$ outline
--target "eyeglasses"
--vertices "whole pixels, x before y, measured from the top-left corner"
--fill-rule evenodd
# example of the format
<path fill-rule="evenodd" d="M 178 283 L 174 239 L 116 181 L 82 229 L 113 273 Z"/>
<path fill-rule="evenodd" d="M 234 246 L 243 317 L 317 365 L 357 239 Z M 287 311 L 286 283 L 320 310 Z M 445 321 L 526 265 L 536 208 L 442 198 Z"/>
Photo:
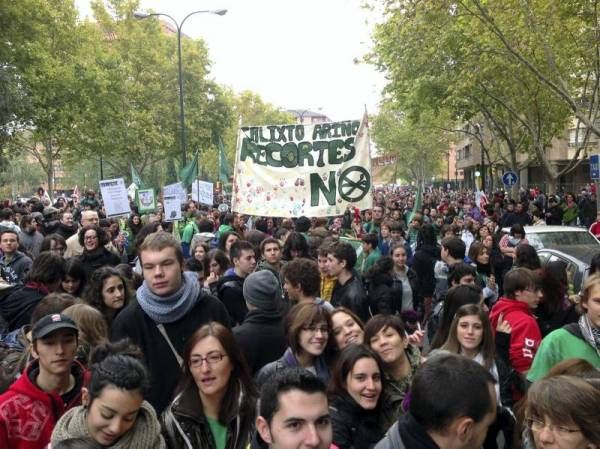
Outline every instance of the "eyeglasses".
<path fill-rule="evenodd" d="M 325 335 L 329 333 L 329 329 L 326 327 L 307 326 L 302 328 L 303 330 L 311 333 L 312 334 L 316 334 L 319 332 Z"/>
<path fill-rule="evenodd" d="M 214 365 L 220 362 L 227 355 L 217 352 L 213 352 L 204 357 L 200 356 L 195 357 L 191 358 L 190 363 L 191 368 L 198 368 L 202 366 L 204 361 L 210 366 Z"/>
<path fill-rule="evenodd" d="M 541 432 L 544 428 L 548 427 L 549 431 L 553 433 L 556 436 L 560 436 L 565 437 L 573 433 L 578 433 L 582 431 L 579 429 L 573 429 L 563 426 L 545 423 L 543 420 L 536 418 L 529 418 L 527 421 L 530 429 L 534 432 Z"/>

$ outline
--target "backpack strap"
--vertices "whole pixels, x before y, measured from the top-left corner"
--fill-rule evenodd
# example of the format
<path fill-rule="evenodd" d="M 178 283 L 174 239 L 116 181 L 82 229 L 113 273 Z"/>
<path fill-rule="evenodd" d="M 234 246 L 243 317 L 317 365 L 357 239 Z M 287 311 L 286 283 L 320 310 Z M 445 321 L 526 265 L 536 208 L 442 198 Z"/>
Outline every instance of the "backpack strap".
<path fill-rule="evenodd" d="M 169 346 L 177 361 L 180 367 L 184 365 L 183 364 L 184 360 L 183 359 L 176 350 L 171 341 L 169 337 L 163 324 L 161 323 L 157 323 L 157 327 L 162 336 Z"/>

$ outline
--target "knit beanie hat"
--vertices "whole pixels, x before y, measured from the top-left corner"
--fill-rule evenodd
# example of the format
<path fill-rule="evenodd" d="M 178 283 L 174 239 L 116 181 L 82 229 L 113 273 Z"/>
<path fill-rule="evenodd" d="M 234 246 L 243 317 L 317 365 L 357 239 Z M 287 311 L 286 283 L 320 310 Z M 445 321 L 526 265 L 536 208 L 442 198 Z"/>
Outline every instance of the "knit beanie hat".
<path fill-rule="evenodd" d="M 263 270 L 252 273 L 245 278 L 243 285 L 243 295 L 248 304 L 264 310 L 273 310 L 279 308 L 281 304 L 282 293 L 280 284 L 278 280 L 272 272 L 268 270 Z"/>

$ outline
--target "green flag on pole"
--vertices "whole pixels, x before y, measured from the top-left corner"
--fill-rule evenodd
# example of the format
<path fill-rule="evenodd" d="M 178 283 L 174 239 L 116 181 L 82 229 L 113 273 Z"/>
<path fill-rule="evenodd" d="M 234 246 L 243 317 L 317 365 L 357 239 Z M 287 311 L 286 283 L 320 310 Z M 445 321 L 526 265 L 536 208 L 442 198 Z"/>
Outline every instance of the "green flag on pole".
<path fill-rule="evenodd" d="M 422 206 L 422 202 L 423 192 L 422 183 L 419 183 L 417 194 L 415 198 L 414 205 L 407 222 L 409 225 L 412 221 L 415 214 L 417 213 L 421 210 Z"/>
<path fill-rule="evenodd" d="M 131 174 L 132 182 L 139 188 L 137 189 L 141 189 L 145 188 L 140 176 L 139 175 L 132 164 L 130 164 L 131 168 Z"/>
<path fill-rule="evenodd" d="M 198 168 L 198 153 L 196 153 L 194 157 L 188 164 L 179 171 L 179 178 L 182 183 L 187 187 L 191 186 L 193 182 L 198 176 L 199 171 Z"/>
<path fill-rule="evenodd" d="M 225 185 L 230 183 L 231 170 L 226 158 L 224 145 L 221 138 L 219 138 L 218 146 L 219 150 L 219 181 Z"/>

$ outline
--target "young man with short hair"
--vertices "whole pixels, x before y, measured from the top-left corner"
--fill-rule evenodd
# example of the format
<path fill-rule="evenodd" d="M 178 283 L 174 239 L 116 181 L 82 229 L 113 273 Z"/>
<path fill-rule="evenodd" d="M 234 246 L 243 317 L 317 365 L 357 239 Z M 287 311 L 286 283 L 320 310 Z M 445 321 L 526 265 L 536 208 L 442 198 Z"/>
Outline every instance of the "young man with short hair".
<path fill-rule="evenodd" d="M 321 277 L 317 263 L 310 259 L 304 258 L 296 258 L 291 261 L 283 268 L 281 276 L 283 280 L 283 288 L 287 293 L 290 300 L 293 304 L 304 303 L 314 303 L 323 306 L 326 310 L 333 311 L 333 306 L 319 297 Z"/>
<path fill-rule="evenodd" d="M 284 265 L 284 261 L 282 261 L 282 246 L 278 239 L 268 237 L 261 242 L 260 246 L 260 250 L 262 258 L 261 262 L 257 265 L 257 271 L 266 270 L 271 271 L 279 280 L 280 273 Z"/>
<path fill-rule="evenodd" d="M 51 314 L 42 318 L 33 326 L 31 351 L 35 359 L 0 398 L 0 447 L 14 449 L 43 449 L 48 445 L 54 426 L 63 413 L 75 406 L 81 405 L 81 389 L 89 380 L 89 374 L 82 365 L 75 360 L 78 343 L 78 328 L 72 319 L 61 314 Z"/>
<path fill-rule="evenodd" d="M 267 379 L 261 390 L 259 415 L 256 419 L 256 427 L 259 439 L 270 449 L 297 449 L 301 448 L 320 449 L 329 449 L 333 438 L 326 387 L 320 379 L 304 369 L 300 368 L 290 368 L 276 373 Z"/>
<path fill-rule="evenodd" d="M 16 231 L 6 229 L 0 235 L 0 248 L 2 251 L 2 255 L 0 258 L 0 274 L 7 283 L 14 285 L 19 285 L 23 284 L 26 275 L 30 270 L 33 262 L 31 258 L 18 250 L 19 244 L 19 236 Z"/>
<path fill-rule="evenodd" d="M 381 253 L 378 248 L 379 242 L 377 235 L 373 234 L 367 234 L 361 238 L 362 244 L 362 251 L 358 259 L 357 264 L 358 268 L 357 271 L 363 275 L 373 266 L 377 259 L 381 258 Z"/>
<path fill-rule="evenodd" d="M 496 420 L 497 402 L 495 387 L 495 380 L 489 371 L 476 362 L 461 355 L 444 353 L 431 358 L 416 371 L 411 387 L 411 398 L 408 413 L 402 416 L 388 431 L 387 435 L 376 445 L 374 449 L 478 449 L 482 447 L 490 425 Z"/>
<path fill-rule="evenodd" d="M 354 312 L 364 322 L 368 321 L 369 315 L 368 299 L 361 280 L 354 272 L 354 268 L 357 258 L 355 250 L 349 243 L 342 242 L 338 242 L 328 247 L 327 264 L 327 270 L 330 275 L 336 277 L 337 281 L 332 294 L 331 304 L 335 307 L 343 306 L 348 308 Z"/>
<path fill-rule="evenodd" d="M 383 220 L 384 210 L 382 206 L 376 205 L 371 209 L 372 215 L 372 219 L 368 222 L 363 225 L 363 231 L 367 233 L 373 233 L 379 236 L 380 232 L 380 227 Z"/>
<path fill-rule="evenodd" d="M 219 298 L 226 308 L 232 320 L 232 325 L 237 325 L 242 323 L 248 311 L 244 298 L 243 291 L 243 286 L 245 278 L 250 274 L 255 271 L 256 265 L 256 253 L 253 245 L 249 241 L 238 240 L 230 247 L 230 258 L 234 266 L 227 270 L 217 286 L 217 293 Z"/>
<path fill-rule="evenodd" d="M 466 245 L 459 237 L 444 237 L 441 242 L 441 260 L 436 262 L 434 269 L 434 273 L 436 280 L 436 284 L 433 298 L 435 303 L 443 299 L 448 288 L 448 275 L 452 266 L 463 262 L 466 254 Z"/>
<path fill-rule="evenodd" d="M 510 336 L 509 357 L 510 362 L 515 371 L 525 375 L 531 366 L 542 338 L 540 329 L 533 312 L 537 307 L 542 297 L 541 290 L 537 284 L 537 277 L 533 271 L 525 268 L 517 268 L 508 272 L 504 277 L 504 295 L 493 306 L 490 315 L 490 320 L 492 324 L 492 329 L 495 329 L 502 315 L 503 320 L 508 322 L 511 328 Z"/>
<path fill-rule="evenodd" d="M 321 278 L 320 291 L 320 297 L 326 301 L 330 302 L 332 297 L 333 290 L 335 286 L 336 282 L 336 277 L 329 275 L 327 268 L 327 261 L 328 247 L 331 246 L 331 242 L 325 242 L 318 248 L 317 253 L 317 261 L 320 274 Z"/>
<path fill-rule="evenodd" d="M 197 329 L 210 321 L 217 321 L 228 327 L 230 319 L 226 309 L 218 299 L 202 291 L 195 273 L 183 272 L 183 253 L 177 240 L 170 233 L 159 232 L 148 235 L 138 250 L 144 281 L 136 293 L 137 301 L 131 301 L 117 316 L 113 322 L 111 330 L 111 340 L 116 341 L 126 337 L 142 349 L 154 386 L 146 398 L 159 414 L 168 406 L 181 375 L 181 360 L 186 342 Z"/>

